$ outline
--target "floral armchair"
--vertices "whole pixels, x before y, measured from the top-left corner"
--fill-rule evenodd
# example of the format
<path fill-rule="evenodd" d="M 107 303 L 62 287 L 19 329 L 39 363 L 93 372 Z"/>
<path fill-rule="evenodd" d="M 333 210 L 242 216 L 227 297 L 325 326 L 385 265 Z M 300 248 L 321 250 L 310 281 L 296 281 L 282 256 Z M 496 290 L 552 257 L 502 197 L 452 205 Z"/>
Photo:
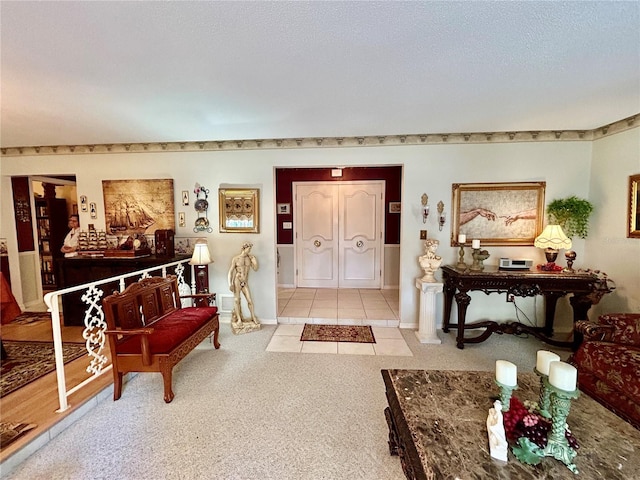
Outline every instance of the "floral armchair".
<path fill-rule="evenodd" d="M 600 316 L 598 322 L 578 321 L 575 326 L 576 331 L 584 335 L 584 341 L 569 360 L 578 370 L 578 384 L 580 389 L 635 426 L 640 429 L 640 314 L 609 314 Z"/>

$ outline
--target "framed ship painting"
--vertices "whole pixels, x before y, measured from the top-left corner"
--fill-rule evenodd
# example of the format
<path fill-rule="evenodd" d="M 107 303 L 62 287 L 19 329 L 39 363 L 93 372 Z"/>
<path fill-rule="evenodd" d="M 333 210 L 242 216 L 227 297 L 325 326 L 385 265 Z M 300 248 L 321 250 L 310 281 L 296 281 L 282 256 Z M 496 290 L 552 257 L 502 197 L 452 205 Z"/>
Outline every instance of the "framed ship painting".
<path fill-rule="evenodd" d="M 126 236 L 137 234 L 152 235 L 157 229 L 166 229 L 175 230 L 175 219 L 173 179 L 154 179 L 152 180 L 103 180 L 103 189 L 105 212 L 105 226 L 107 234 L 119 236 Z"/>

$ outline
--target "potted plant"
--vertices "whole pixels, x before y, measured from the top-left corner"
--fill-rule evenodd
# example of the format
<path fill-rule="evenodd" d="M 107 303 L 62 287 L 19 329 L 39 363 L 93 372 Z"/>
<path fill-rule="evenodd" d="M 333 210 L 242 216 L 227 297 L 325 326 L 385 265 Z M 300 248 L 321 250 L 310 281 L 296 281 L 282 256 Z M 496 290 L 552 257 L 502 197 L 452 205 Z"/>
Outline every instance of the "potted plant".
<path fill-rule="evenodd" d="M 577 236 L 584 239 L 588 236 L 589 218 L 594 209 L 592 203 L 587 200 L 579 198 L 575 196 L 571 196 L 566 198 L 553 200 L 546 208 L 548 219 L 550 223 L 560 225 L 563 230 L 568 237 L 572 237 Z"/>
<path fill-rule="evenodd" d="M 583 239 L 587 237 L 589 226 L 589 218 L 594 209 L 593 204 L 587 200 L 577 197 L 574 195 L 566 198 L 553 200 L 546 208 L 549 223 L 560 225 L 565 234 L 570 238 L 577 236 Z M 573 271 L 572 266 L 577 254 L 573 250 L 569 250 L 564 253 L 567 261 L 567 271 Z"/>

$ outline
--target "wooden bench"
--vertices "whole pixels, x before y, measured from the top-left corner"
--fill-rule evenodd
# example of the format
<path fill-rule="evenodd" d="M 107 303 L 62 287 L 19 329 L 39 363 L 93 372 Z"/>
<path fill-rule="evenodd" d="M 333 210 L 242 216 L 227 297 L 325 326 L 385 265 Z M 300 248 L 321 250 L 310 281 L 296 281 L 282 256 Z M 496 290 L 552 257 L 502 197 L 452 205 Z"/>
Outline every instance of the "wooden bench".
<path fill-rule="evenodd" d="M 107 323 L 107 329 L 105 333 L 109 336 L 114 378 L 114 401 L 121 397 L 123 375 L 130 372 L 161 372 L 164 383 L 164 399 L 168 404 L 175 397 L 172 388 L 172 368 L 208 336 L 212 336 L 212 343 L 218 350 L 219 319 L 216 306 L 211 306 L 216 294 L 200 294 L 180 297 L 176 277 L 171 275 L 165 278 L 159 277 L 146 278 L 128 286 L 123 292 L 116 292 L 103 299 L 103 307 Z M 180 298 L 208 299 L 209 305 L 182 308 Z"/>

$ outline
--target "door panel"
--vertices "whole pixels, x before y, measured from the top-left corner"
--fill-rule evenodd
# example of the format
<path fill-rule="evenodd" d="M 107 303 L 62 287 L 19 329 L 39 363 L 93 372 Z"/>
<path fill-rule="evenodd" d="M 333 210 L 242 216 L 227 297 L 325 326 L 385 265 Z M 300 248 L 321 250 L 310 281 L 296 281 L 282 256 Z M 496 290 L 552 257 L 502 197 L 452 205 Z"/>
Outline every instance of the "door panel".
<path fill-rule="evenodd" d="M 335 185 L 298 185 L 296 189 L 296 234 L 297 286 L 302 287 L 338 288 L 338 220 L 338 199 L 335 193 Z"/>
<path fill-rule="evenodd" d="M 381 233 L 382 183 L 371 183 L 369 184 L 349 184 L 341 185 L 339 192 L 339 230 L 340 238 L 339 242 L 340 254 L 339 263 L 340 287 L 351 288 L 381 288 Z"/>
<path fill-rule="evenodd" d="M 294 212 L 294 220 L 296 232 L 296 254 L 297 286 L 314 288 L 381 288 L 382 242 L 382 209 L 384 204 L 382 196 L 384 182 L 302 183 L 294 185 L 296 208 Z"/>

